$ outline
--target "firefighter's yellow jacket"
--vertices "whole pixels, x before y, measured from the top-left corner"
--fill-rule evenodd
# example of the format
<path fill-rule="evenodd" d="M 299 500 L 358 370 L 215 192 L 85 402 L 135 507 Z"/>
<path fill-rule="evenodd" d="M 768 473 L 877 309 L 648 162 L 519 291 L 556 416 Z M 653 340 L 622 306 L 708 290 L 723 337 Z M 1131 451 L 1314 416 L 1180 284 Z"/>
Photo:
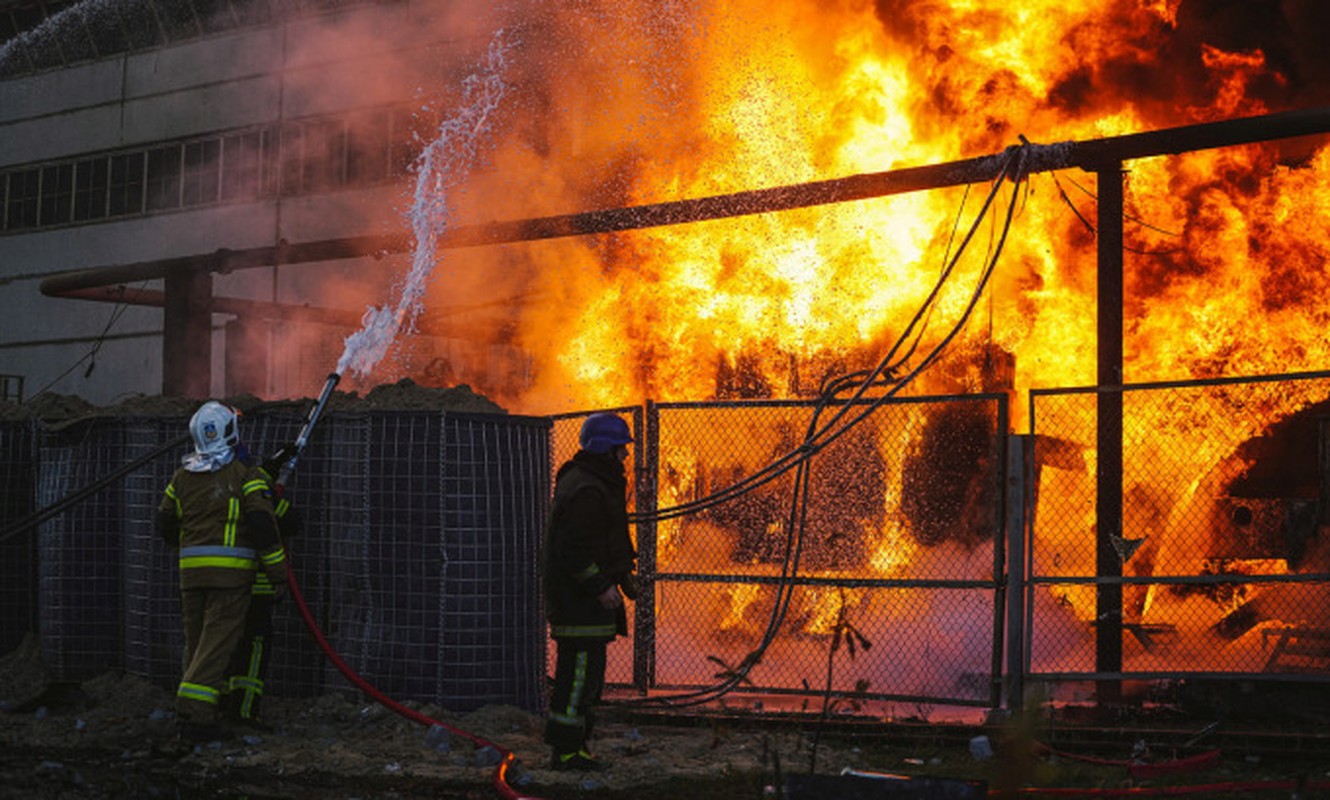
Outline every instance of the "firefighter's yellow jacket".
<path fill-rule="evenodd" d="M 181 589 L 245 586 L 254 583 L 256 570 L 261 569 L 273 583 L 285 584 L 285 555 L 275 518 L 272 488 L 259 467 L 247 465 L 238 459 L 212 472 L 192 472 L 183 468 L 176 471 L 166 489 L 157 514 L 157 531 L 167 543 L 179 549 Z"/>

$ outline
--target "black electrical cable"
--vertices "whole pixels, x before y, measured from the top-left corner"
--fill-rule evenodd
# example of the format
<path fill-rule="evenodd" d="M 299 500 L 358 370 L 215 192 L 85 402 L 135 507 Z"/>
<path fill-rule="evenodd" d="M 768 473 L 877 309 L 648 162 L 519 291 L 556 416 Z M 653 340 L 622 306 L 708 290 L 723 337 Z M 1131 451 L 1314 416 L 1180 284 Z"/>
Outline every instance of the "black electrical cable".
<path fill-rule="evenodd" d="M 1063 188 L 1056 172 L 1050 172 L 1060 195 L 1064 202 L 1092 235 L 1097 236 L 1097 229 L 1082 213 L 1074 203 Z M 1139 255 L 1156 256 L 1166 255 L 1182 251 L 1185 248 L 1179 247 L 1160 250 L 1147 250 L 1124 244 L 1122 249 Z M 1175 236 L 1179 235 L 1124 214 L 1124 217 L 1165 235 Z M 1098 198 L 1069 177 L 1068 180 L 1097 201 Z"/>
<path fill-rule="evenodd" d="M 186 435 L 165 444 L 77 491 L 13 524 L 0 531 L 0 544 L 16 535 L 40 524 L 78 503 L 117 480 L 159 457 L 170 450 L 177 448 L 189 441 L 190 436 Z"/>
<path fill-rule="evenodd" d="M 1124 218 L 1135 223 L 1164 235 L 1174 237 L 1181 237 L 1180 233 L 1163 228 L 1132 215 L 1124 213 Z M 1096 194 L 1092 192 L 1070 176 L 1066 176 L 1066 180 L 1082 192 L 1097 202 L 1098 198 Z M 1049 173 L 1056 177 L 1056 171 Z"/>
<path fill-rule="evenodd" d="M 956 253 L 943 271 L 930 293 L 891 348 L 854 393 L 823 427 L 807 438 L 801 446 L 777 458 L 765 467 L 737 482 L 708 496 L 662 509 L 658 509 L 646 515 L 633 515 L 633 521 L 666 520 L 703 510 L 738 497 L 776 479 L 813 455 L 826 444 L 821 439 L 869 389 L 878 384 L 876 379 L 900 365 L 900 361 L 893 362 L 897 352 L 905 343 L 936 300 L 994 201 L 1004 179 L 1010 176 L 1019 186 L 1020 174 L 1021 147 L 1009 148 L 998 176 Z"/>

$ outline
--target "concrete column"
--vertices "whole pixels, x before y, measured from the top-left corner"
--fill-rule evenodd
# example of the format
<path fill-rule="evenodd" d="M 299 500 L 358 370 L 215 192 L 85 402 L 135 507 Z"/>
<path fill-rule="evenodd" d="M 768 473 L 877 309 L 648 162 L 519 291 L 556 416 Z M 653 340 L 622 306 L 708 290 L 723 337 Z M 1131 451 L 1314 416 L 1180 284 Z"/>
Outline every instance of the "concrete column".
<path fill-rule="evenodd" d="M 162 394 L 172 396 L 205 399 L 211 394 L 211 299 L 213 279 L 210 272 L 177 269 L 165 276 L 163 360 Z"/>

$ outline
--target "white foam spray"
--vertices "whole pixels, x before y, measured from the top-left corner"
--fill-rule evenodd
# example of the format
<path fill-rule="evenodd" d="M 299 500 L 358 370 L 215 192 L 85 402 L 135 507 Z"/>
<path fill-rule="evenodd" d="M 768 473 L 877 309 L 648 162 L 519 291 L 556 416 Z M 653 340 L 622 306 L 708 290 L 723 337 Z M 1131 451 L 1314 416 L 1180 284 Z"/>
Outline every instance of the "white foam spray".
<path fill-rule="evenodd" d="M 362 319 L 362 329 L 348 336 L 335 372 L 344 375 L 348 369 L 360 377 L 368 375 L 386 354 L 400 331 L 413 329 L 419 311 L 427 280 L 435 266 L 438 243 L 447 227 L 450 210 L 449 191 L 463 181 L 477 162 L 487 144 L 496 121 L 496 113 L 509 88 L 502 77 L 515 44 L 503 29 L 495 33 L 478 68 L 464 79 L 460 109 L 440 124 L 437 136 L 423 150 L 416 162 L 417 175 L 413 203 L 408 213 L 414 234 L 413 260 L 396 303 L 368 309 Z"/>

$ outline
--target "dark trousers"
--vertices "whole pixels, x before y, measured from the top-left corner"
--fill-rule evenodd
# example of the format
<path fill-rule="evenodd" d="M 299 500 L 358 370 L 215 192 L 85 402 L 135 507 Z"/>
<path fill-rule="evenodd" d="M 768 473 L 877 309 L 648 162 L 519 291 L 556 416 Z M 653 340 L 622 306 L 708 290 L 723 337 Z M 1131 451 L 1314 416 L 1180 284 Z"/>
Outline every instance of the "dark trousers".
<path fill-rule="evenodd" d="M 176 709 L 178 719 L 186 723 L 207 725 L 217 722 L 219 702 L 225 691 L 227 666 L 241 636 L 250 600 L 251 586 L 242 587 L 186 589 L 181 592 L 181 606 L 185 633 L 184 672 L 177 691 Z"/>
<path fill-rule="evenodd" d="M 231 658 L 228 670 L 228 693 L 223 704 L 224 715 L 230 720 L 258 720 L 266 684 L 266 677 L 271 656 L 272 624 L 274 596 L 266 594 L 254 594 L 245 619 L 244 631 Z"/>
<path fill-rule="evenodd" d="M 607 641 L 599 639 L 563 638 L 556 641 L 557 654 L 554 681 L 545 731 L 545 740 L 552 748 L 555 754 L 573 753 L 585 749 L 594 727 L 594 707 L 601 699 L 605 676 Z"/>

